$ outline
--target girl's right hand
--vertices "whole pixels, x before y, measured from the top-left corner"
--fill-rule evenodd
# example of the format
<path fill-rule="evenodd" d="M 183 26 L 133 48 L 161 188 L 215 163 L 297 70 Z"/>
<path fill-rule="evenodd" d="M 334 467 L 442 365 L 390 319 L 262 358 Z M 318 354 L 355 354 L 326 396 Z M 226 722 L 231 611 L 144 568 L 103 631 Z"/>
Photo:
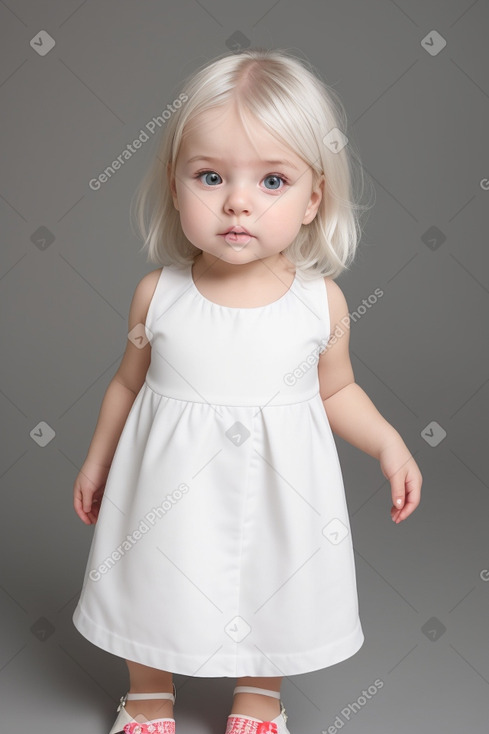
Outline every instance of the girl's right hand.
<path fill-rule="evenodd" d="M 109 472 L 110 467 L 100 465 L 96 464 L 84 463 L 74 483 L 74 509 L 77 514 L 85 524 L 95 524 L 98 518 L 99 511 L 107 477 Z"/>

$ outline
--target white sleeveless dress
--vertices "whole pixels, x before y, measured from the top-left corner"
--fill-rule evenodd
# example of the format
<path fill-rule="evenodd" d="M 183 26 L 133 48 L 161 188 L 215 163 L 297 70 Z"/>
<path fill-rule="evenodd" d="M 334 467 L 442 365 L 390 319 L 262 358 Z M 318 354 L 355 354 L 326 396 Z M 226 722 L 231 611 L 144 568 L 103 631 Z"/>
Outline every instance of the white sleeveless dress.
<path fill-rule="evenodd" d="M 359 616 L 352 540 L 342 475 L 335 443 L 319 391 L 317 362 L 331 332 L 325 279 L 306 281 L 298 272 L 286 295 L 266 306 L 251 308 L 224 307 L 207 300 L 197 288 L 190 267 L 164 266 L 151 301 L 144 332 L 151 343 L 151 362 L 144 382 L 131 408 L 114 455 L 91 544 L 81 595 L 73 615 L 74 627 L 93 644 L 120 657 L 173 673 L 202 677 L 285 676 L 304 673 L 336 664 L 356 653 L 365 641 Z"/>

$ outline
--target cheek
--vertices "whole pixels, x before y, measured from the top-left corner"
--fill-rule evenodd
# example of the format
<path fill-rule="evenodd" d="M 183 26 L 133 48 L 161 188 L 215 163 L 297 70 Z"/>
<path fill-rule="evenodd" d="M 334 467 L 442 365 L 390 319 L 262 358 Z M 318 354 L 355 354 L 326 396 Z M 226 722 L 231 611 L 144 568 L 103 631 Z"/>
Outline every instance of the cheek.
<path fill-rule="evenodd" d="M 207 222 L 206 217 L 209 213 L 208 208 L 202 205 L 198 198 L 191 194 L 187 193 L 182 196 L 179 200 L 179 214 L 181 227 L 186 237 L 192 242 L 200 237 L 207 226 Z"/>
<path fill-rule="evenodd" d="M 180 217 L 182 222 L 191 220 L 191 212 L 192 208 L 190 205 L 190 199 L 187 192 L 184 187 L 177 187 L 177 204 Z"/>
<path fill-rule="evenodd" d="M 181 214 L 187 217 L 192 217 L 190 216 L 198 217 L 204 207 L 204 205 L 198 195 L 191 191 L 185 186 L 181 186 L 178 191 L 178 201 Z"/>
<path fill-rule="evenodd" d="M 194 225 L 195 219 L 189 214 L 188 208 L 180 206 L 180 222 L 183 230 L 186 236 L 191 239 L 194 233 L 195 226 Z"/>
<path fill-rule="evenodd" d="M 303 218 L 303 213 L 305 209 L 305 202 L 303 206 L 302 200 L 294 200 L 290 199 L 287 201 L 285 197 L 280 207 L 271 207 L 271 210 L 275 209 L 274 216 L 274 220 L 277 222 L 281 222 L 283 226 L 294 227 L 297 223 L 297 222 Z"/>
<path fill-rule="evenodd" d="M 287 203 L 285 197 L 280 207 L 271 207 L 270 211 L 275 210 L 273 217 L 273 223 L 280 236 L 293 237 L 297 236 L 301 228 L 307 206 L 309 200 L 304 197 L 299 197 L 292 200 L 291 197 Z"/>

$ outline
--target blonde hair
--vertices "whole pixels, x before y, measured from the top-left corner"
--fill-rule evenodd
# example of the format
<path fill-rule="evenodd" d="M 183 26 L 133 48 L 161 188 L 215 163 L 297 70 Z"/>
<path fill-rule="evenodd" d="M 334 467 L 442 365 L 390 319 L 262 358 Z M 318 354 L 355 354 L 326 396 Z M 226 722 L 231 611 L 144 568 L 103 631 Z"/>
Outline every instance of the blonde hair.
<path fill-rule="evenodd" d="M 361 233 L 359 214 L 366 206 L 361 205 L 354 191 L 354 162 L 358 155 L 348 155 L 349 143 L 335 153 L 323 139 L 336 127 L 345 135 L 346 113 L 337 93 L 323 82 L 310 64 L 283 51 L 255 48 L 236 53 L 227 53 L 202 66 L 185 81 L 177 106 L 163 129 L 154 161 L 136 191 L 136 221 L 150 262 L 160 265 L 188 266 L 201 251 L 188 240 L 181 227 L 179 213 L 174 206 L 168 177 L 173 173 L 185 128 L 197 114 L 235 102 L 243 125 L 247 131 L 245 112 L 312 166 L 314 186 L 323 174 L 325 179 L 323 194 L 316 217 L 308 225 L 302 225 L 295 239 L 283 252 L 306 279 L 327 276 L 335 278 L 353 262 Z"/>

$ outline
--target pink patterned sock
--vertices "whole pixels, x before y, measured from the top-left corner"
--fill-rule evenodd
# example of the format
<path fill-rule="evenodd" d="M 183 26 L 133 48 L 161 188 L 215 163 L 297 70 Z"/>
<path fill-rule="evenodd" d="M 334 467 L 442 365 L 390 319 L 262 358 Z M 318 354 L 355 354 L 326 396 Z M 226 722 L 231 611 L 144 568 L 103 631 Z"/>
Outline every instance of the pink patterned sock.
<path fill-rule="evenodd" d="M 151 720 L 145 723 L 131 722 L 123 726 L 123 729 L 126 734 L 175 734 L 175 719 L 159 719 Z"/>
<path fill-rule="evenodd" d="M 278 734 L 278 729 L 277 724 L 271 721 L 258 721 L 237 715 L 229 715 L 227 721 L 227 726 L 225 734 Z"/>

